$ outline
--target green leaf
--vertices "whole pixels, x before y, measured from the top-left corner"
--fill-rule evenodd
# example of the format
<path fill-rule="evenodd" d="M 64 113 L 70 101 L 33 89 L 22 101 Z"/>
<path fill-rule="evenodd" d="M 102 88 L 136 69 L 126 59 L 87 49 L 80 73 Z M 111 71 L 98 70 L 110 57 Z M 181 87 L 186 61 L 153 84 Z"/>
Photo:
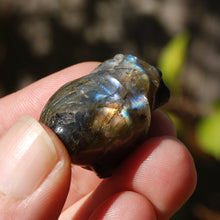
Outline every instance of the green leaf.
<path fill-rule="evenodd" d="M 213 113 L 213 114 L 208 117 L 203 119 L 198 123 L 196 131 L 197 139 L 200 146 L 203 151 L 210 155 L 214 157 L 218 160 L 220 160 L 220 108 Z"/>
<path fill-rule="evenodd" d="M 158 61 L 158 65 L 159 69 L 163 72 L 163 78 L 166 84 L 174 93 L 177 92 L 180 87 L 179 79 L 181 70 L 185 62 L 185 59 L 188 47 L 189 39 L 190 37 L 187 31 L 179 34 L 172 39 L 162 50 L 159 57 Z"/>

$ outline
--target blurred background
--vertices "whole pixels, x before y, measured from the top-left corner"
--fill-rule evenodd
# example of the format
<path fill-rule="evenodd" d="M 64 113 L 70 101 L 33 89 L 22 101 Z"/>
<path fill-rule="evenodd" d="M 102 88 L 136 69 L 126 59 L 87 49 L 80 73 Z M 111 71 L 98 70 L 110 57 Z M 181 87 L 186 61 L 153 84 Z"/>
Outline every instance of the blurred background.
<path fill-rule="evenodd" d="M 47 75 L 79 62 L 88 61 L 103 61 L 113 56 L 117 53 L 127 53 L 136 55 L 141 58 L 158 67 L 162 70 L 164 79 L 171 91 L 172 97 L 164 109 L 170 116 L 176 125 L 179 137 L 188 147 L 194 157 L 198 173 L 198 184 L 195 193 L 186 204 L 172 219 L 178 219 L 213 220 L 220 219 L 220 13 L 220 5 L 219 0 L 75 0 L 1 0 L 0 5 L 0 97 L 4 96 L 21 88 Z"/>

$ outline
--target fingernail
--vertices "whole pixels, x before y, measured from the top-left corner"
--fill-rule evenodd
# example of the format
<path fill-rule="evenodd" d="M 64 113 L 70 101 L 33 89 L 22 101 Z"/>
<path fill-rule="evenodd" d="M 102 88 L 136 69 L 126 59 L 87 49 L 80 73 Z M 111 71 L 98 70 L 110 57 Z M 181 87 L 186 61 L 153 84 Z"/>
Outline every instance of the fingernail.
<path fill-rule="evenodd" d="M 58 162 L 58 155 L 53 143 L 46 131 L 43 128 L 36 120 L 28 116 L 23 116 L 18 120 L 8 132 L 4 135 L 0 141 L 0 192 L 4 195 L 10 196 L 16 198 L 25 198 L 37 189 L 44 180 L 52 170 Z"/>

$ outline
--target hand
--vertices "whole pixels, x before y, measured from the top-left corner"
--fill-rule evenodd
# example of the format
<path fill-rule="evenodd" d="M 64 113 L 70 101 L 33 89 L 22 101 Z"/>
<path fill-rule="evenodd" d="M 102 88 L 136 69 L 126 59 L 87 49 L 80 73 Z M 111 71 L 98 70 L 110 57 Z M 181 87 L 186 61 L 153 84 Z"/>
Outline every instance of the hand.
<path fill-rule="evenodd" d="M 166 115 L 159 111 L 155 111 L 152 116 L 152 124 L 149 134 L 150 138 L 124 161 L 114 173 L 112 177 L 102 180 L 92 172 L 71 164 L 66 149 L 55 135 L 48 128 L 37 121 L 44 106 L 49 98 L 60 86 L 69 81 L 91 72 L 98 64 L 89 62 L 79 64 L 56 73 L 38 81 L 27 87 L 15 93 L 0 99 L 0 145 L 0 219 L 60 219 L 60 220 L 77 219 L 83 220 L 92 219 L 141 219 L 167 219 L 175 213 L 193 193 L 196 183 L 196 173 L 193 160 L 185 146 L 176 139 L 176 133 L 173 125 Z"/>

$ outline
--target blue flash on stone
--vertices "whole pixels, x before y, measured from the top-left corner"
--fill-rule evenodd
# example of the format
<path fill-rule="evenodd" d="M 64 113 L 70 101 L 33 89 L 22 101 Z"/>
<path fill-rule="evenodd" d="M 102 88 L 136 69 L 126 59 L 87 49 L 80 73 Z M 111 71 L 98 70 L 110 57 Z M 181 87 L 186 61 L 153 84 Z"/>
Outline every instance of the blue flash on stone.
<path fill-rule="evenodd" d="M 140 71 L 146 74 L 146 71 L 140 66 L 139 61 L 140 60 L 136 59 L 138 58 L 132 55 L 127 55 L 127 58 L 126 56 L 125 61 L 130 63 L 135 66 L 133 67 Z"/>
<path fill-rule="evenodd" d="M 148 105 L 148 101 L 146 97 L 145 96 L 141 94 L 142 95 L 138 95 L 135 97 L 131 98 L 131 108 L 134 109 L 139 109 L 143 108 Z"/>

